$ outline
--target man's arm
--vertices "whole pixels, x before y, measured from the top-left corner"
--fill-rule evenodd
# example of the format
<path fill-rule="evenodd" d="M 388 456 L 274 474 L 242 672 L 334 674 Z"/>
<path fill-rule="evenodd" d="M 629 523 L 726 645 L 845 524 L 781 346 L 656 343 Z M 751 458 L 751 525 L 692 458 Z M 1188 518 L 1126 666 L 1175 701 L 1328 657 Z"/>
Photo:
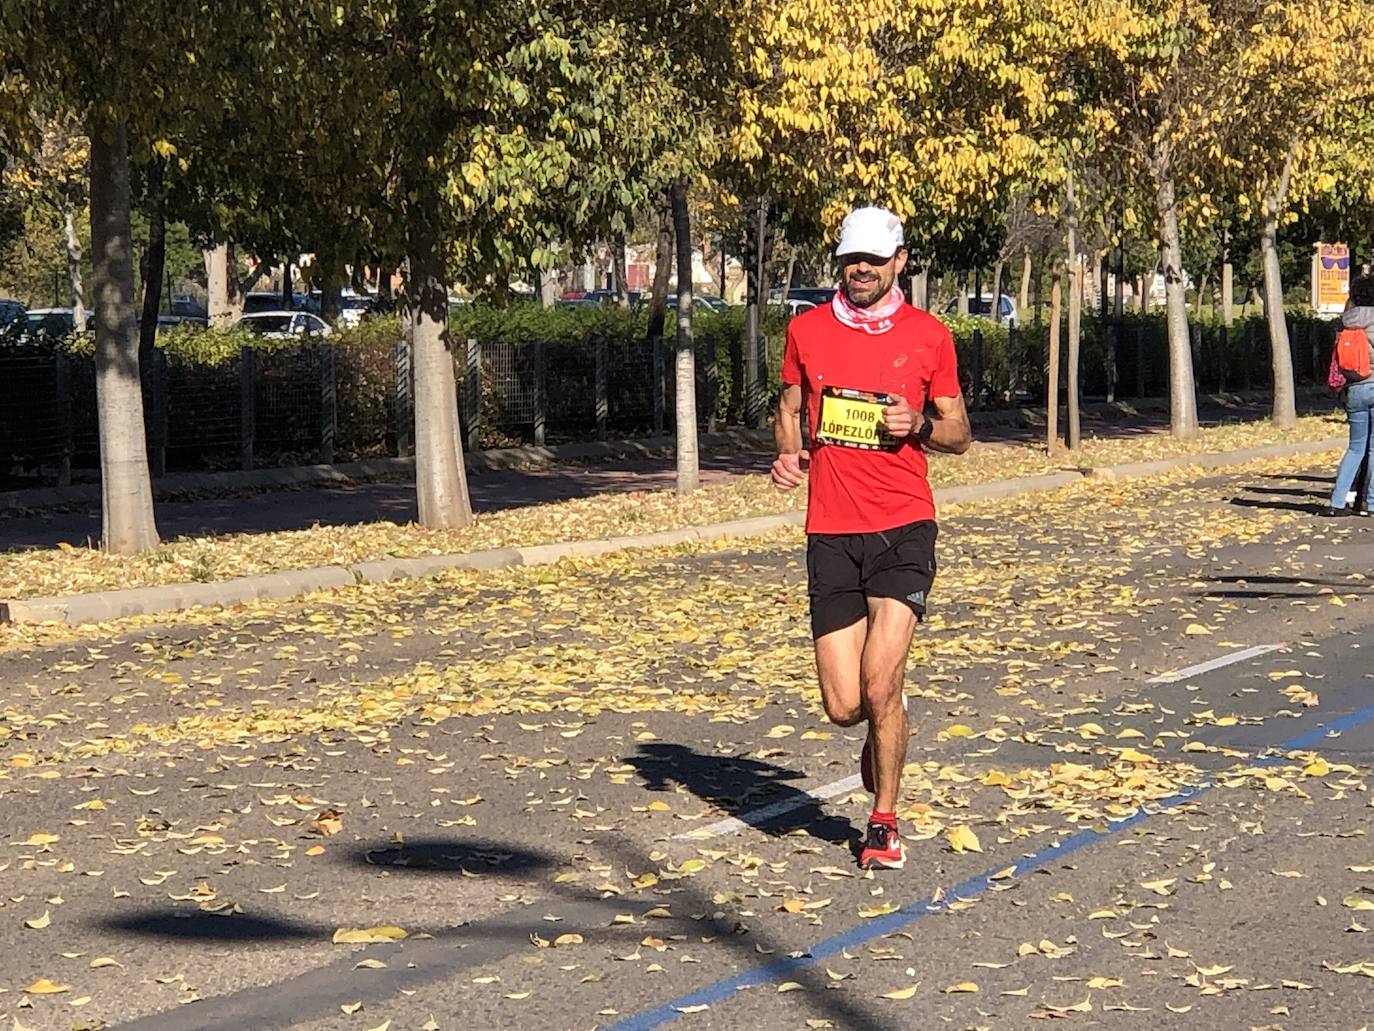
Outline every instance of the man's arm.
<path fill-rule="evenodd" d="M 774 422 L 773 431 L 776 451 L 780 454 L 799 453 L 802 448 L 801 424 L 802 390 L 799 385 L 784 384 L 780 393 Z"/>
<path fill-rule="evenodd" d="M 922 414 L 922 420 L 931 427 L 927 432 L 918 426 L 916 432 L 924 447 L 936 451 L 952 454 L 963 454 L 968 450 L 972 442 L 971 428 L 963 395 L 959 394 L 952 397 L 936 397 L 931 399 L 936 414 L 932 419 Z"/>
<path fill-rule="evenodd" d="M 801 416 L 802 404 L 802 390 L 799 385 L 785 384 L 780 394 L 773 427 L 774 440 L 778 455 L 771 469 L 772 480 L 775 487 L 786 490 L 800 485 L 806 479 L 800 463 L 810 457 L 802 448 Z"/>
<path fill-rule="evenodd" d="M 935 410 L 934 417 L 912 408 L 901 396 L 893 396 L 893 403 L 883 410 L 884 423 L 888 432 L 896 438 L 915 437 L 925 449 L 953 454 L 961 454 L 967 451 L 972 441 L 970 425 L 962 393 L 948 397 L 936 397 L 929 399 Z"/>

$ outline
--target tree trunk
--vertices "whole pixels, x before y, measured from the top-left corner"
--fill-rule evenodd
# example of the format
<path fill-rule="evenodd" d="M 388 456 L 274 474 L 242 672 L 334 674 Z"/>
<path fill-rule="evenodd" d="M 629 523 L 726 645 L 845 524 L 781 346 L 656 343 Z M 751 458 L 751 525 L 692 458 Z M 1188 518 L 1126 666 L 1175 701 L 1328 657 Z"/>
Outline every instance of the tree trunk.
<path fill-rule="evenodd" d="M 237 278 L 236 270 L 239 266 L 236 247 L 231 243 L 227 246 L 226 257 L 227 287 L 228 306 L 235 321 L 242 316 L 246 294 L 256 288 L 260 280 L 265 276 L 270 276 L 270 265 L 265 261 L 258 261 L 254 267 L 250 269 L 242 279 Z"/>
<path fill-rule="evenodd" d="M 230 296 L 229 244 L 223 241 L 215 241 L 212 246 L 203 252 L 207 283 L 207 311 L 209 323 L 212 327 L 227 328 L 234 318 L 234 312 Z"/>
<path fill-rule="evenodd" d="M 1067 181 L 1066 198 L 1066 212 L 1068 223 L 1066 242 L 1069 277 L 1069 303 L 1067 337 L 1067 424 L 1066 445 L 1071 450 L 1076 450 L 1080 442 L 1078 379 L 1081 321 L 1084 287 L 1084 268 L 1078 249 L 1078 219 L 1074 176 L 1070 174 Z"/>
<path fill-rule="evenodd" d="M 1079 374 L 1080 358 L 1081 321 L 1086 273 L 1085 263 L 1080 255 L 1075 255 L 1071 269 L 1066 362 L 1067 410 L 1067 424 L 1066 445 L 1071 450 L 1078 450 L 1081 442 Z"/>
<path fill-rule="evenodd" d="M 114 554 L 136 554 L 158 545 L 147 456 L 133 296 L 133 269 L 131 248 L 128 140 L 124 124 L 104 124 L 93 120 L 89 127 L 93 285 L 95 308 L 95 356 L 102 495 L 102 548 Z"/>
<path fill-rule="evenodd" d="M 1004 268 L 1004 262 L 1000 257 L 995 263 L 993 269 L 990 308 L 989 314 L 995 324 L 1001 325 L 1002 319 L 1000 305 L 1002 276 Z"/>
<path fill-rule="evenodd" d="M 541 306 L 547 309 L 555 306 L 559 296 L 559 278 L 557 272 L 551 269 L 542 269 L 538 271 L 539 289 L 539 295 Z"/>
<path fill-rule="evenodd" d="M 629 307 L 630 301 L 627 285 L 626 256 L 626 249 L 624 233 L 617 233 L 612 243 L 611 261 L 612 265 L 613 287 L 617 301 L 622 306 Z"/>
<path fill-rule="evenodd" d="M 292 270 L 292 264 L 289 257 L 283 258 L 281 287 L 281 304 L 283 310 L 294 310 L 294 296 Z"/>
<path fill-rule="evenodd" d="M 695 359 L 693 329 L 693 303 L 692 244 L 687 184 L 684 179 L 673 184 L 671 192 L 672 215 L 677 257 L 677 329 L 675 362 L 676 480 L 677 494 L 684 495 L 696 490 L 699 485 L 698 433 L 695 388 Z"/>
<path fill-rule="evenodd" d="M 1181 246 L 1172 173 L 1162 159 L 1157 155 L 1153 170 L 1155 174 L 1157 211 L 1160 222 L 1160 237 L 1165 280 L 1167 337 L 1169 354 L 1170 404 L 1171 431 L 1175 437 L 1189 439 L 1197 437 L 1198 429 L 1194 375 L 1185 295 L 1186 283 L 1181 254 Z"/>
<path fill-rule="evenodd" d="M 390 312 L 395 305 L 395 301 L 392 288 L 393 273 L 382 268 L 379 263 L 377 271 L 377 307 L 380 312 Z M 403 305 L 403 309 L 408 313 L 408 309 Z"/>
<path fill-rule="evenodd" d="M 1048 355 L 1047 396 L 1047 452 L 1052 456 L 1058 448 L 1058 417 L 1059 361 L 1061 307 L 1061 278 L 1060 271 L 1057 266 L 1052 273 L 1050 322 L 1049 331 Z"/>
<path fill-rule="evenodd" d="M 1143 316 L 1148 315 L 1150 308 L 1150 295 L 1153 285 L 1153 273 L 1143 273 L 1140 278 L 1141 289 L 1138 300 L 1138 306 L 1139 314 Z"/>
<path fill-rule="evenodd" d="M 1194 320 L 1201 320 L 1204 309 L 1204 300 L 1209 288 L 1209 273 L 1204 271 L 1200 280 L 1195 299 L 1194 314 Z"/>
<path fill-rule="evenodd" d="M 1223 261 L 1221 287 L 1222 321 L 1225 326 L 1230 327 L 1234 320 L 1234 279 L 1233 264 L 1228 260 Z"/>
<path fill-rule="evenodd" d="M 64 200 L 63 208 L 66 255 L 71 303 L 73 308 L 74 329 L 77 334 L 85 333 L 87 329 L 86 309 L 83 293 L 81 269 L 82 254 L 80 242 L 75 226 L 74 213 L 70 204 Z"/>
<path fill-rule="evenodd" d="M 759 355 L 768 298 L 767 253 L 769 198 L 760 195 L 751 214 L 746 249 L 747 277 L 746 338 L 744 344 L 744 369 L 745 425 L 751 428 L 758 428 L 762 425 L 766 384 L 759 360 Z"/>
<path fill-rule="evenodd" d="M 913 306 L 923 310 L 929 310 L 929 267 L 923 266 L 911 276 L 912 290 L 912 296 L 910 302 Z"/>
<path fill-rule="evenodd" d="M 1278 213 L 1266 205 L 1261 234 L 1261 249 L 1264 283 L 1264 307 L 1269 329 L 1273 383 L 1271 418 L 1275 425 L 1282 429 L 1290 429 L 1296 426 L 1296 413 L 1292 363 L 1289 338 L 1284 307 L 1280 265 L 1277 250 Z"/>
<path fill-rule="evenodd" d="M 143 290 L 143 300 L 139 336 L 139 353 L 141 366 L 151 360 L 156 338 L 159 311 L 161 306 L 165 260 L 165 220 L 162 187 L 162 164 L 155 160 L 149 167 L 148 177 L 149 209 L 149 229 L 147 246 L 142 257 L 141 270 Z"/>
<path fill-rule="evenodd" d="M 1032 270 L 1032 265 L 1030 248 L 1026 247 L 1023 251 L 1022 270 L 1018 301 L 1018 322 L 1024 325 L 1026 321 L 1026 315 L 1030 301 L 1030 293 Z"/>
<path fill-rule="evenodd" d="M 441 249 L 435 234 L 439 220 L 437 202 L 414 204 L 407 220 L 409 267 L 405 288 L 413 346 L 415 425 L 415 451 L 419 524 L 430 529 L 465 527 L 473 521 L 461 447 L 452 343 L 448 327 L 447 280 Z"/>
<path fill-rule="evenodd" d="M 673 255 L 673 215 L 672 202 L 668 190 L 662 190 L 655 199 L 655 209 L 657 224 L 654 277 L 652 282 L 648 318 L 647 340 L 662 340 L 666 315 L 666 303 L 672 271 Z"/>
<path fill-rule="evenodd" d="M 322 264 L 324 275 L 323 280 L 319 283 L 320 293 L 320 317 L 331 324 L 337 321 L 341 312 L 343 287 L 347 281 L 347 273 L 342 263 L 332 260 Z"/>

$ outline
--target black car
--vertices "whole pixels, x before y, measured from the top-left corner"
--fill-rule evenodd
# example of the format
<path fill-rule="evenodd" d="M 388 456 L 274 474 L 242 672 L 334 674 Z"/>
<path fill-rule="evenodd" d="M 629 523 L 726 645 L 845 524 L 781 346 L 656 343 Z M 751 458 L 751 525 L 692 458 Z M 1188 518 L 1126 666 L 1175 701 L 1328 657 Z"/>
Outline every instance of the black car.
<path fill-rule="evenodd" d="M 786 301 L 805 301 L 817 306 L 829 303 L 836 292 L 836 288 L 818 287 L 798 287 L 787 290 Z"/>
<path fill-rule="evenodd" d="M 22 303 L 9 299 L 0 299 L 0 332 L 15 323 L 22 323 L 26 314 L 27 309 Z"/>

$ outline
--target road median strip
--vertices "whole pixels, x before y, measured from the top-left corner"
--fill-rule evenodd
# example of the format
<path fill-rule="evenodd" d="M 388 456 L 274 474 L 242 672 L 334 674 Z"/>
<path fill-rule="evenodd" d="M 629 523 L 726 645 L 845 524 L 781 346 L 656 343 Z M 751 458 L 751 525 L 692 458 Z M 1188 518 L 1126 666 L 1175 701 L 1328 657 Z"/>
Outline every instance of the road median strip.
<path fill-rule="evenodd" d="M 370 583 L 438 575 L 454 569 L 483 570 L 552 564 L 567 558 L 594 557 L 623 551 L 667 547 L 696 542 L 748 538 L 804 524 L 804 512 L 795 511 L 712 524 L 671 529 L 638 535 L 501 548 L 463 553 L 405 558 L 389 558 L 268 573 L 210 582 L 194 582 L 0 601 L 0 622 L 13 624 L 56 623 L 78 625 L 206 607 L 231 606 L 266 600 L 279 600 L 317 591 Z M 1189 465 L 1211 470 L 1264 458 L 1283 458 L 1322 453 L 1345 446 L 1344 438 L 1332 437 L 1324 440 L 1286 443 L 1090 469 L 1073 470 L 937 489 L 934 496 L 938 505 L 958 505 L 1059 489 L 1085 479 L 1116 481 L 1163 474 Z"/>

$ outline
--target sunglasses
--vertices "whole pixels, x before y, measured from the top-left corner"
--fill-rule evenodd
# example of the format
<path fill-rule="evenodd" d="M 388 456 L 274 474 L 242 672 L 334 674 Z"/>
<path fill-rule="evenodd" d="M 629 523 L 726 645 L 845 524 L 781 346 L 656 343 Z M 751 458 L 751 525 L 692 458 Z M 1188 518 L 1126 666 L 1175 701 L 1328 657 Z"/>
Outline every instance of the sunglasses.
<path fill-rule="evenodd" d="M 1350 258 L 1348 255 L 1343 257 L 1321 257 L 1320 261 L 1323 268 L 1329 270 L 1336 268 L 1343 270 L 1347 270 L 1350 265 Z"/>

